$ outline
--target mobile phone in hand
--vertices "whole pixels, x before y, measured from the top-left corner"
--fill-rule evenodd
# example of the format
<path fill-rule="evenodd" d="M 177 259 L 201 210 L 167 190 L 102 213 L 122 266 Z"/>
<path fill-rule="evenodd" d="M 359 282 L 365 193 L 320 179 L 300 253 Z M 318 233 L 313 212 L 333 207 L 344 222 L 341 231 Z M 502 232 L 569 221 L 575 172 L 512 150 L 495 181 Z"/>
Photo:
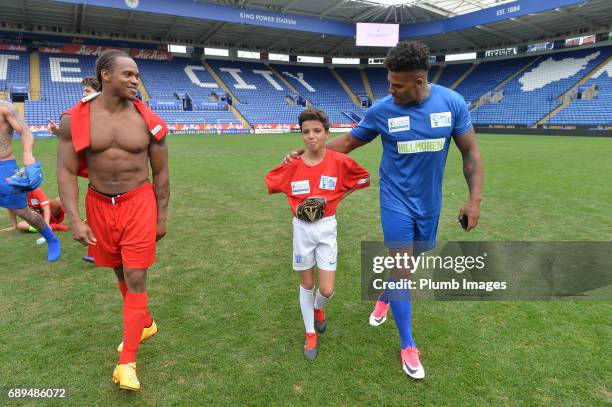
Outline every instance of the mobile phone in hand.
<path fill-rule="evenodd" d="M 467 230 L 468 224 L 468 218 L 465 214 L 460 217 L 459 216 L 459 221 L 461 225 L 464 230 Z"/>

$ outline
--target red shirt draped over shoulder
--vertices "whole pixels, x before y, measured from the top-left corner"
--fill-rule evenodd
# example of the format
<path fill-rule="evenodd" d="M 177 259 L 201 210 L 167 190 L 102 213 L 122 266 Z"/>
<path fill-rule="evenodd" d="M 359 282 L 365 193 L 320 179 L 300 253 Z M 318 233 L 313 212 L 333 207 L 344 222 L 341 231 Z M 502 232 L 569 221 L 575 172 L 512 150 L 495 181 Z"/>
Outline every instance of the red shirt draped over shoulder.
<path fill-rule="evenodd" d="M 79 155 L 79 168 L 76 175 L 87 178 L 88 176 L 88 171 L 83 153 L 85 149 L 89 147 L 91 143 L 90 122 L 90 102 L 96 97 L 100 95 L 100 92 L 83 98 L 72 107 L 62 114 L 62 116 L 67 115 L 71 116 L 71 121 L 70 125 L 73 145 L 75 150 Z M 156 140 L 160 140 L 167 134 L 168 130 L 167 126 L 163 119 L 151 110 L 148 105 L 137 99 L 133 100 L 134 105 L 143 118 L 151 134 Z"/>

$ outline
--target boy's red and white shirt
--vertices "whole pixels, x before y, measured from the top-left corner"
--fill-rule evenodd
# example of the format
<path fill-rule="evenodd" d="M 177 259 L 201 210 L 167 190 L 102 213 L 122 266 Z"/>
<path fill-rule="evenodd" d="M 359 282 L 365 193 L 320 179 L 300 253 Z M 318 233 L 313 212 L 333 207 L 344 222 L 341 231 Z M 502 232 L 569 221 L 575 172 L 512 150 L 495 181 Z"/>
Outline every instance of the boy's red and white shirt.
<path fill-rule="evenodd" d="M 322 197 L 326 199 L 325 217 L 335 215 L 337 206 L 347 191 L 365 188 L 370 185 L 370 178 L 368 172 L 347 155 L 326 148 L 324 159 L 316 165 L 309 166 L 301 159 L 295 159 L 289 163 L 280 165 L 270 171 L 266 176 L 266 182 L 269 193 L 284 193 L 288 198 L 294 217 L 296 213 L 296 207 L 309 197 Z"/>

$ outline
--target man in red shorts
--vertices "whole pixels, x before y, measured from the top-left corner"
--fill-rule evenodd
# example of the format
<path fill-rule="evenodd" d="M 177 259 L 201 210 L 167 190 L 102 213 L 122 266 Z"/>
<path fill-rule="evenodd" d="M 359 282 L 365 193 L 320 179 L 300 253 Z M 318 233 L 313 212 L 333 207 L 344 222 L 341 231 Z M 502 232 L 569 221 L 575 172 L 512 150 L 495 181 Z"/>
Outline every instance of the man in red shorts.
<path fill-rule="evenodd" d="M 119 361 L 111 377 L 122 389 L 137 391 L 141 388 L 136 373 L 136 355 L 140 342 L 156 333 L 157 328 L 148 311 L 146 285 L 147 270 L 155 261 L 156 242 L 166 235 L 167 210 L 169 197 L 168 151 L 164 137 L 167 132 L 166 124 L 146 106 L 135 98 L 139 81 L 139 72 L 135 61 L 122 51 L 110 50 L 101 54 L 96 62 L 96 72 L 102 92 L 83 98 L 61 118 L 58 148 L 58 179 L 60 195 L 68 216 L 75 240 L 90 247 L 97 266 L 113 268 L 118 278 L 121 291 L 124 295 L 123 310 L 124 332 Z M 87 224 L 82 221 L 79 213 L 77 175 L 83 175 L 87 169 L 90 184 L 85 200 Z M 153 184 L 148 181 L 149 164 L 152 172 Z"/>

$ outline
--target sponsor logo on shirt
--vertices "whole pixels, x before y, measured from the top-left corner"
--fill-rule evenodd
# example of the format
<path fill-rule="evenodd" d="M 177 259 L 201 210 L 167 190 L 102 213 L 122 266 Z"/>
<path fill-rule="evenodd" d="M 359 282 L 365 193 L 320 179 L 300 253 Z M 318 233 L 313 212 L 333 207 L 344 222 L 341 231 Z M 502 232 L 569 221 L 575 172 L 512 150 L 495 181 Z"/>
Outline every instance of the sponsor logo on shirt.
<path fill-rule="evenodd" d="M 452 116 L 450 112 L 443 112 L 439 113 L 432 113 L 430 114 L 431 126 L 433 128 L 446 127 L 450 127 L 451 125 Z"/>
<path fill-rule="evenodd" d="M 388 129 L 390 133 L 410 130 L 410 116 L 401 116 L 403 117 L 388 118 Z"/>
<path fill-rule="evenodd" d="M 398 142 L 397 145 L 398 149 L 398 153 L 403 154 L 408 154 L 426 152 L 434 152 L 442 150 L 444 148 L 446 139 L 444 138 L 440 138 L 436 139 L 430 139 L 422 140 L 406 141 Z"/>
<path fill-rule="evenodd" d="M 162 126 L 160 124 L 156 125 L 152 130 L 151 128 L 151 133 L 154 137 L 161 129 L 162 131 Z"/>
<path fill-rule="evenodd" d="M 38 205 L 39 203 L 40 202 L 36 199 L 32 198 L 30 201 L 32 205 Z"/>
<path fill-rule="evenodd" d="M 322 175 L 320 181 L 320 183 L 319 188 L 325 190 L 335 190 L 337 181 L 337 177 L 333 177 Z"/>
<path fill-rule="evenodd" d="M 357 183 L 357 185 L 361 185 L 366 183 L 369 182 L 370 178 L 368 176 L 367 178 L 363 178 L 358 180 Z"/>
<path fill-rule="evenodd" d="M 297 181 L 291 182 L 291 185 L 292 195 L 308 194 L 310 191 L 309 181 L 307 180 L 303 180 L 301 181 Z"/>

